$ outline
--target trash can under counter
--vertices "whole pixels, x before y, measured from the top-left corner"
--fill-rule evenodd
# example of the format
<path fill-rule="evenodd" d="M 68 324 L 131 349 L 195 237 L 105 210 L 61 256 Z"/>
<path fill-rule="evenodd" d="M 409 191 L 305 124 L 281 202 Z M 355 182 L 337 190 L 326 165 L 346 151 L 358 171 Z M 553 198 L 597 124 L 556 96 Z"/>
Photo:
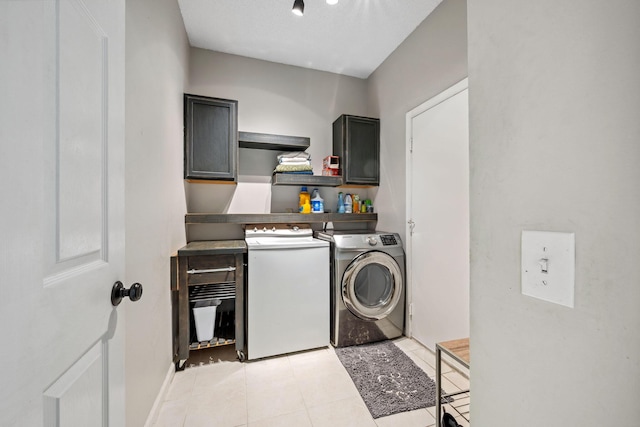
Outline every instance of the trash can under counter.
<path fill-rule="evenodd" d="M 206 300 L 197 301 L 194 303 L 193 312 L 197 340 L 201 342 L 206 341 L 210 341 L 214 338 L 215 329 L 216 309 L 222 302 L 218 299 L 208 299 Z"/>

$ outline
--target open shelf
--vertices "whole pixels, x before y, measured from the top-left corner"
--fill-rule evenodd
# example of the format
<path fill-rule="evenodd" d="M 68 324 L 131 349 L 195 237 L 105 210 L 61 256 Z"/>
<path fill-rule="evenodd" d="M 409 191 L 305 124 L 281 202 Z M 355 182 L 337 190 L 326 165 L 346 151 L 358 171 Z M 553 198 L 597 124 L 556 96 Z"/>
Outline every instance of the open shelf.
<path fill-rule="evenodd" d="M 204 213 L 190 213 L 185 215 L 185 224 L 207 224 L 224 223 L 247 224 L 291 223 L 312 223 L 335 222 L 374 222 L 378 220 L 377 213 L 364 213 L 348 214 L 328 213 L 306 214 L 293 213 L 237 214 Z"/>
<path fill-rule="evenodd" d="M 240 147 L 245 148 L 252 148 L 285 151 L 305 151 L 310 145 L 310 137 L 305 137 L 271 134 L 248 132 L 244 132 L 240 131 L 238 137 Z"/>
<path fill-rule="evenodd" d="M 330 176 L 314 175 L 298 174 L 274 173 L 272 179 L 272 185 L 284 185 L 307 186 L 319 186 L 334 187 L 342 185 L 343 181 L 341 176 Z"/>

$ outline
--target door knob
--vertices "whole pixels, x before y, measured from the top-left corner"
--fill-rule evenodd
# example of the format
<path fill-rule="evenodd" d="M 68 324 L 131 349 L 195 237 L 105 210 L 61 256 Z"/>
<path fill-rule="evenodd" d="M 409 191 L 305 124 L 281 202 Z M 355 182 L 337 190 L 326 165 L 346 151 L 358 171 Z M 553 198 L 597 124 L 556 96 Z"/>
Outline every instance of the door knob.
<path fill-rule="evenodd" d="M 121 302 L 124 297 L 128 297 L 133 302 L 137 301 L 142 297 L 143 289 L 142 285 L 139 283 L 135 283 L 128 289 L 124 288 L 124 285 L 119 280 L 113 284 L 111 295 L 111 301 L 113 306 L 118 306 Z"/>

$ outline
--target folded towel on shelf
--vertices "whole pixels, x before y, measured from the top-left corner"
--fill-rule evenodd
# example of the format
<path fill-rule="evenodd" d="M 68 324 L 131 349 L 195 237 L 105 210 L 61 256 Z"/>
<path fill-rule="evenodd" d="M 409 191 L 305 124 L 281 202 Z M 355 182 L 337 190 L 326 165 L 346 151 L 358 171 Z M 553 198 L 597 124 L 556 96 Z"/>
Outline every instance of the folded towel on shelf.
<path fill-rule="evenodd" d="M 309 164 L 294 165 L 288 164 L 278 164 L 275 169 L 274 172 L 291 172 L 308 171 L 312 171 L 312 166 Z"/>
<path fill-rule="evenodd" d="M 285 152 L 278 155 L 277 158 L 279 163 L 291 162 L 292 161 L 310 161 L 310 154 L 305 152 Z"/>
<path fill-rule="evenodd" d="M 280 172 L 276 172 L 274 173 L 283 174 L 288 174 L 307 175 L 313 175 L 313 171 L 311 170 L 306 170 L 304 171 L 292 171 Z"/>
<path fill-rule="evenodd" d="M 278 163 L 281 165 L 296 166 L 300 166 L 311 165 L 310 161 L 285 161 Z"/>

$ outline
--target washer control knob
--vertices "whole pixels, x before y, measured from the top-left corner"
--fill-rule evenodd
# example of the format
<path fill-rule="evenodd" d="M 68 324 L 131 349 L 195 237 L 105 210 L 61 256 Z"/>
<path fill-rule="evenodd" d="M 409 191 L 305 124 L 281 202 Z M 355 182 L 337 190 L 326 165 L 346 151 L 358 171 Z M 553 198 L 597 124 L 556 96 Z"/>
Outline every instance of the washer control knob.
<path fill-rule="evenodd" d="M 258 231 L 257 227 L 254 227 L 254 230 L 252 231 L 257 232 Z"/>
<path fill-rule="evenodd" d="M 272 231 L 275 232 L 276 231 L 276 227 L 274 227 L 276 226 L 272 227 Z"/>
<path fill-rule="evenodd" d="M 377 245 L 378 242 L 376 238 L 374 237 L 369 237 L 368 236 L 367 241 L 370 246 L 374 246 Z"/>
<path fill-rule="evenodd" d="M 295 224 L 292 228 L 293 231 L 299 231 L 299 227 L 296 225 Z"/>
<path fill-rule="evenodd" d="M 265 226 L 263 229 L 263 232 L 266 232 L 267 230 L 267 229 Z"/>

